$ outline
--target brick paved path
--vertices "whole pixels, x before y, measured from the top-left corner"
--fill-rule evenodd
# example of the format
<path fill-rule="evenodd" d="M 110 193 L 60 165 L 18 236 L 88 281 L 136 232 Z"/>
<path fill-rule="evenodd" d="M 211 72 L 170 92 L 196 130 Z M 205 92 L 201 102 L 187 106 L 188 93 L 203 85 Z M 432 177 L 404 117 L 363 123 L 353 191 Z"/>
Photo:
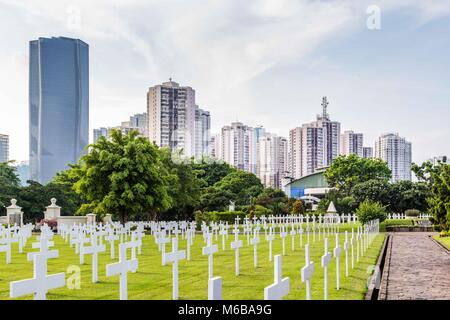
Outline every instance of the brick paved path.
<path fill-rule="evenodd" d="M 392 246 L 389 265 L 384 267 L 388 269 L 387 277 L 386 296 L 387 300 L 394 300 L 425 299 L 429 300 L 438 299 L 443 299 L 450 300 L 450 254 L 428 237 L 429 233 L 393 233 L 391 238 Z"/>

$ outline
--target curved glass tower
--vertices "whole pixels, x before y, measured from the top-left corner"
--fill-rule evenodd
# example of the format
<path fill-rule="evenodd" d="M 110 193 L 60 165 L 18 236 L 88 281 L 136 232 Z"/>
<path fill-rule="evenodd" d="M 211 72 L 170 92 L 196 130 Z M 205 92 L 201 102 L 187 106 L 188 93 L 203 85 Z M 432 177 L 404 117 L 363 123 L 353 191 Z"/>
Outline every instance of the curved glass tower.
<path fill-rule="evenodd" d="M 67 169 L 69 164 L 76 163 L 85 150 L 88 144 L 89 102 L 89 46 L 81 40 L 62 37 L 55 38 L 51 37 L 30 41 L 29 94 L 30 158 L 30 179 L 44 184 L 50 181 L 59 171 Z"/>

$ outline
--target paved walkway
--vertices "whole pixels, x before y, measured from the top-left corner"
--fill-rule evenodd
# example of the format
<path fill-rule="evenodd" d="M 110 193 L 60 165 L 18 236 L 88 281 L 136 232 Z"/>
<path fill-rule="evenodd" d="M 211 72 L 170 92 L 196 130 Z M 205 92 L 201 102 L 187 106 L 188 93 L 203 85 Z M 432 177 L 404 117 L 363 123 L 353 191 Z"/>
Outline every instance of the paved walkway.
<path fill-rule="evenodd" d="M 442 299 L 450 300 L 450 254 L 428 237 L 431 233 L 414 232 L 416 233 L 393 233 L 391 238 L 392 244 L 389 264 L 384 267 L 389 269 L 387 274 L 386 297 L 387 300 L 408 300 L 412 299 L 416 300 L 427 299 L 425 300 Z"/>

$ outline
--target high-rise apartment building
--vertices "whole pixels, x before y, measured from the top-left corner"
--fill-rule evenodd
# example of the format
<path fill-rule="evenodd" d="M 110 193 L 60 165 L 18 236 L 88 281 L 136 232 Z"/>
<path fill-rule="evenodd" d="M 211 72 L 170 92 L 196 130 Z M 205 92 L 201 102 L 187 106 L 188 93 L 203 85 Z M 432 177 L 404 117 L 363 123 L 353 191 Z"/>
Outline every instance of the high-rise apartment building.
<path fill-rule="evenodd" d="M 220 135 L 215 137 L 214 141 L 215 145 L 214 152 L 215 157 L 224 161 L 240 169 L 256 174 L 257 150 L 256 134 L 254 128 L 245 125 L 239 122 L 235 122 L 228 126 L 224 126 L 221 131 Z"/>
<path fill-rule="evenodd" d="M 342 155 L 346 155 L 355 154 L 361 157 L 365 156 L 364 155 L 363 138 L 363 134 L 361 133 L 355 133 L 352 131 L 344 131 L 344 132 L 340 137 L 340 154 Z"/>
<path fill-rule="evenodd" d="M 268 133 L 260 136 L 257 145 L 257 175 L 266 187 L 281 188 L 282 179 L 286 173 L 288 165 L 288 143 L 286 138 Z"/>
<path fill-rule="evenodd" d="M 392 172 L 392 177 L 391 181 L 395 182 L 403 180 L 411 180 L 412 149 L 411 143 L 407 141 L 404 137 L 400 137 L 398 133 L 388 133 L 380 136 L 375 143 L 375 157 L 383 160 L 387 162 L 388 166 Z"/>
<path fill-rule="evenodd" d="M 210 113 L 207 111 L 203 110 L 196 106 L 195 117 L 195 158 L 201 158 L 203 154 L 203 156 L 211 156 L 211 147 L 210 145 L 211 141 L 210 130 L 211 126 Z"/>
<path fill-rule="evenodd" d="M 373 148 L 371 147 L 363 147 L 363 158 L 368 158 L 370 159 L 374 157 L 373 150 Z"/>
<path fill-rule="evenodd" d="M 4 163 L 9 161 L 9 136 L 4 134 L 0 134 L 0 163 Z"/>
<path fill-rule="evenodd" d="M 69 164 L 76 163 L 85 151 L 89 141 L 89 46 L 81 40 L 62 37 L 52 37 L 30 41 L 29 64 L 29 121 L 30 143 L 29 147 L 30 155 L 30 179 L 42 183 L 47 183 L 60 171 L 67 169 Z"/>
<path fill-rule="evenodd" d="M 300 127 L 290 130 L 289 139 L 289 164 L 288 169 L 291 177 L 297 179 L 303 176 L 314 173 L 316 169 L 331 165 L 332 160 L 339 156 L 340 146 L 340 123 L 335 121 L 331 121 L 327 110 L 328 102 L 325 96 L 322 101 L 323 113 L 317 116 L 316 121 L 304 124 Z"/>
<path fill-rule="evenodd" d="M 331 121 L 329 114 L 327 112 L 327 108 L 329 104 L 327 97 L 323 97 L 322 102 L 322 106 L 323 110 L 322 114 L 317 115 L 317 126 L 323 128 L 324 140 L 324 157 L 323 166 L 329 166 L 333 160 L 339 156 L 340 150 L 340 136 L 341 132 L 340 127 L 340 123 L 336 121 Z"/>
<path fill-rule="evenodd" d="M 196 113 L 195 92 L 191 87 L 185 86 L 181 86 L 170 79 L 170 81 L 150 88 L 147 95 L 147 111 L 148 117 L 149 139 L 161 147 L 168 147 L 171 151 L 182 150 L 182 154 L 187 157 L 195 156 L 196 149 L 195 144 Z"/>

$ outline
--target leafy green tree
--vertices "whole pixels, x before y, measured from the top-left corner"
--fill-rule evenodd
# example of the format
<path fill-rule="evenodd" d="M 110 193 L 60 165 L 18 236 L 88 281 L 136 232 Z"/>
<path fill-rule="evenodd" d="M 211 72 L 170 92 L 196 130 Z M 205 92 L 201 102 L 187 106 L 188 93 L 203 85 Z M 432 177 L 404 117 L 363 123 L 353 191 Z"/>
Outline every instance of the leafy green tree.
<path fill-rule="evenodd" d="M 69 178 L 75 180 L 74 189 L 78 194 L 82 195 L 85 202 L 78 211 L 81 214 L 91 212 L 101 215 L 109 213 L 116 217 L 120 218 L 122 222 L 147 213 L 150 220 L 158 213 L 168 209 L 171 205 L 171 199 L 168 192 L 169 180 L 168 173 L 162 161 L 159 149 L 147 139 L 139 136 L 137 131 L 132 131 L 126 136 L 120 131 L 114 129 L 111 133 L 111 141 L 102 137 L 94 144 L 89 146 L 89 153 L 81 158 L 78 165 L 70 171 Z"/>
<path fill-rule="evenodd" d="M 202 192 L 201 197 L 201 208 L 205 211 L 227 211 L 231 200 L 235 199 L 235 195 L 231 192 L 227 190 L 223 190 L 215 186 L 212 186 L 207 188 Z"/>
<path fill-rule="evenodd" d="M 201 192 L 202 181 L 198 179 L 195 172 L 190 164 L 180 160 L 180 155 L 172 154 L 168 148 L 161 149 L 162 160 L 164 165 L 167 169 L 169 174 L 169 188 L 168 192 L 172 200 L 172 205 L 163 215 L 163 219 L 178 220 L 192 218 L 194 215 L 194 210 L 199 204 Z"/>
<path fill-rule="evenodd" d="M 450 230 L 450 165 L 441 163 L 432 169 L 429 173 L 433 182 L 431 189 L 431 195 L 428 201 L 430 207 L 430 211 L 433 216 L 432 222 L 441 230 Z"/>
<path fill-rule="evenodd" d="M 366 224 L 368 222 L 372 220 L 379 219 L 380 223 L 384 221 L 386 219 L 387 215 L 386 211 L 386 207 L 377 202 L 373 202 L 368 200 L 364 200 L 359 206 L 356 211 L 356 216 L 357 214 L 358 219 L 362 224 Z"/>
<path fill-rule="evenodd" d="M 287 207 L 288 199 L 286 195 L 283 191 L 279 189 L 269 188 L 265 188 L 255 199 L 254 203 L 257 205 L 260 205 L 271 210 L 274 215 L 289 213 L 285 211 Z"/>
<path fill-rule="evenodd" d="M 387 165 L 387 163 L 379 159 L 374 159 L 362 158 L 354 154 L 347 156 L 341 156 L 335 159 L 325 173 L 325 177 L 329 186 L 335 188 L 344 196 L 351 196 L 351 192 L 356 184 L 370 180 L 375 180 L 388 181 L 391 177 L 391 172 Z"/>
<path fill-rule="evenodd" d="M 237 170 L 227 163 L 210 157 L 202 157 L 199 161 L 195 160 L 192 161 L 191 166 L 198 178 L 204 181 L 204 186 L 206 187 L 211 186 L 218 182 L 228 175 Z"/>
<path fill-rule="evenodd" d="M 17 174 L 16 168 L 10 165 L 10 161 L 6 163 L 0 163 L 0 211 L 1 215 L 6 215 L 6 207 L 10 205 L 10 200 L 13 198 L 17 198 L 20 190 L 20 181 Z"/>
<path fill-rule="evenodd" d="M 234 201 L 237 206 L 251 205 L 259 194 L 263 191 L 264 188 L 259 179 L 253 174 L 240 170 L 235 170 L 212 186 L 206 188 L 202 194 L 201 199 L 201 209 L 208 211 L 219 211 L 228 210 L 229 201 Z"/>
<path fill-rule="evenodd" d="M 428 209 L 427 199 L 431 194 L 430 190 L 427 184 L 423 182 L 400 181 L 390 185 L 389 196 L 390 201 L 389 205 L 389 209 L 393 212 L 402 213 L 409 209 L 415 209 L 425 213 Z"/>
<path fill-rule="evenodd" d="M 17 173 L 17 169 L 10 164 L 13 162 L 7 162 L 5 163 L 0 163 L 0 185 L 16 187 L 20 187 L 20 181 L 19 177 Z"/>
<path fill-rule="evenodd" d="M 225 177 L 214 185 L 214 186 L 223 191 L 227 191 L 233 194 L 233 199 L 229 199 L 237 202 L 235 204 L 240 205 L 251 204 L 254 199 L 262 192 L 264 188 L 261 182 L 257 176 L 251 173 L 241 170 L 237 170 L 232 172 Z"/>
<path fill-rule="evenodd" d="M 389 182 L 385 180 L 376 180 L 372 179 L 356 184 L 353 188 L 351 193 L 357 205 L 365 200 L 369 200 L 373 202 L 378 202 L 384 205 L 391 205 L 391 186 Z"/>

